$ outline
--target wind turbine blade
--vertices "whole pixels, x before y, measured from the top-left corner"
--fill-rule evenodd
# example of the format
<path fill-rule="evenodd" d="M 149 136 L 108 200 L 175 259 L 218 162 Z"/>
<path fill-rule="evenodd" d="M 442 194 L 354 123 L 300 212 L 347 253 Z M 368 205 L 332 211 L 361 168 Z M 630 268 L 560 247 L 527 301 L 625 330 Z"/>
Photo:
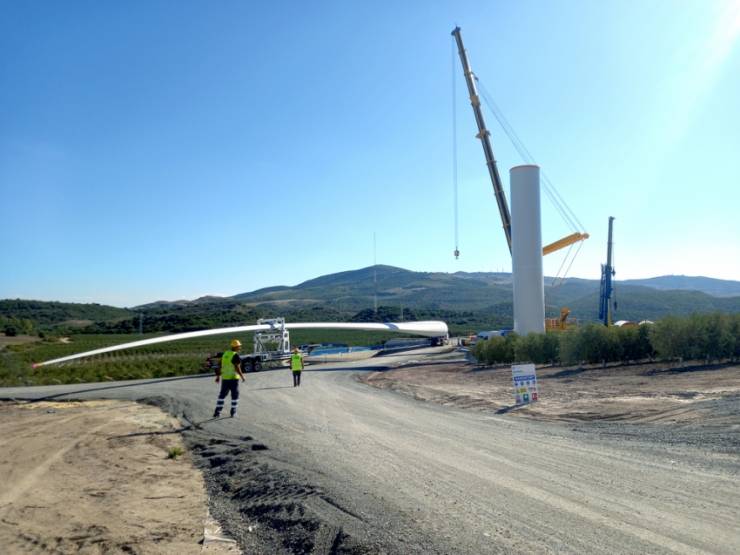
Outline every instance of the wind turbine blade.
<path fill-rule="evenodd" d="M 33 364 L 33 368 L 49 365 L 116 351 L 175 341 L 216 335 L 231 334 L 279 329 L 278 327 L 265 324 L 203 330 L 176 334 L 135 341 L 66 356 L 51 360 Z M 415 322 L 389 323 L 346 323 L 336 322 L 314 323 L 291 323 L 285 324 L 285 329 L 324 329 L 347 330 L 380 331 L 387 331 L 432 337 L 444 337 L 448 335 L 448 328 L 445 322 L 439 321 L 419 321 Z"/>
<path fill-rule="evenodd" d="M 205 330 L 175 334 L 130 342 L 67 356 L 39 363 L 33 365 L 34 368 L 47 365 L 70 361 L 77 359 L 121 350 L 174 341 L 215 335 L 244 332 L 269 330 L 272 327 L 268 325 L 250 325 L 248 326 L 243 326 Z"/>

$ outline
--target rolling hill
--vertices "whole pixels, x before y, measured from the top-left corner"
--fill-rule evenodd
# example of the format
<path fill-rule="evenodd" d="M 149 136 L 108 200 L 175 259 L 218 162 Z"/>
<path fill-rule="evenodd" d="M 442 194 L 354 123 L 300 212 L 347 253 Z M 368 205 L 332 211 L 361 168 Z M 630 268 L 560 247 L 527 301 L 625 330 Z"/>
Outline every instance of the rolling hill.
<path fill-rule="evenodd" d="M 740 281 L 723 280 L 701 276 L 670 275 L 644 279 L 625 280 L 619 283 L 627 285 L 641 285 L 656 289 L 665 290 L 686 290 L 702 292 L 717 297 L 727 297 L 740 296 Z"/>
<path fill-rule="evenodd" d="M 378 304 L 398 306 L 420 309 L 486 312 L 501 310 L 511 310 L 512 290 L 511 273 L 460 272 L 452 273 L 415 272 L 395 267 L 383 265 L 322 276 L 291 287 L 281 286 L 240 294 L 232 297 L 254 306 L 269 305 L 285 307 L 320 303 L 341 311 L 361 309 L 373 305 L 374 279 L 377 283 Z M 740 311 L 740 282 L 681 276 L 663 276 L 645 280 L 616 281 L 615 288 L 620 319 L 654 319 L 670 314 L 687 314 L 693 312 L 721 311 L 734 312 Z M 559 307 L 568 306 L 576 318 L 595 321 L 598 315 L 599 281 L 573 278 L 559 284 L 553 284 L 553 278 L 546 278 L 545 296 L 548 312 L 553 315 L 559 313 Z M 737 296 L 728 295 L 737 288 Z M 678 286 L 674 289 L 670 288 L 671 283 Z"/>
<path fill-rule="evenodd" d="M 283 316 L 294 321 L 326 321 L 398 318 L 402 310 L 408 319 L 445 319 L 451 324 L 463 326 L 497 327 L 510 325 L 512 318 L 512 282 L 510 274 L 477 272 L 468 273 L 416 272 L 396 267 L 381 265 L 317 277 L 294 286 L 275 286 L 227 297 L 205 296 L 195 300 L 159 301 L 128 309 L 123 309 L 101 305 L 15 300 L 0 301 L 0 319 L 27 319 L 34 322 L 36 329 L 87 327 L 87 331 L 127 333 L 138 330 L 140 313 L 144 315 L 144 328 L 146 332 L 186 331 L 222 325 L 236 325 L 263 317 Z M 740 295 L 729 296 L 733 291 L 740 291 L 740 282 L 700 277 L 662 276 L 657 278 L 615 282 L 615 292 L 618 308 L 614 318 L 631 320 L 658 319 L 669 314 L 680 315 L 696 312 L 740 312 Z M 569 307 L 573 317 L 583 321 L 596 321 L 598 314 L 599 281 L 574 278 L 555 285 L 551 278 L 546 278 L 546 309 L 549 316 L 556 316 L 563 305 Z M 379 309 L 377 316 L 372 311 L 376 290 Z"/>

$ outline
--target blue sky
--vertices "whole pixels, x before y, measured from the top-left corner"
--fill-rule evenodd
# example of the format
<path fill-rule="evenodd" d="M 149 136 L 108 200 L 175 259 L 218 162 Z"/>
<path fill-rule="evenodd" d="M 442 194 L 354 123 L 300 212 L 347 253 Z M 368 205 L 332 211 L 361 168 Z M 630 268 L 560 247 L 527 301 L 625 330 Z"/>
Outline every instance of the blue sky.
<path fill-rule="evenodd" d="M 619 279 L 681 273 L 740 280 L 740 3 L 715 1 L 357 2 L 82 2 L 14 2 L 0 1 L 0 296 L 131 305 L 162 299 L 194 298 L 206 294 L 229 295 L 277 284 L 293 285 L 319 275 L 371 265 L 375 232 L 378 262 L 420 271 L 509 271 L 511 265 L 457 58 L 456 67 L 459 168 L 459 260 L 454 259 L 452 159 L 452 27 L 460 25 L 474 71 L 590 235 L 568 275 L 596 279 L 606 255 L 607 216 L 615 216 L 615 265 Z M 509 168 L 522 162 L 489 112 L 486 116 L 507 195 Z M 571 232 L 543 196 L 543 242 L 550 242 Z M 557 274 L 563 254 L 546 257 L 546 274 Z"/>

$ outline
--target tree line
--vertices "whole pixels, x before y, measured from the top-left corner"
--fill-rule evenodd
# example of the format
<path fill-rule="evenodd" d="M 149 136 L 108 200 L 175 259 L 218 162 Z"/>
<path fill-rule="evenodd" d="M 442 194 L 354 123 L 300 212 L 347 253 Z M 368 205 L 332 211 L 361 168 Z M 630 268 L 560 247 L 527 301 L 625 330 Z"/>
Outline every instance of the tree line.
<path fill-rule="evenodd" d="M 740 314 L 711 313 L 707 314 L 696 314 L 686 317 L 669 316 L 653 324 L 644 324 L 637 327 L 606 327 L 595 323 L 567 331 L 521 336 L 514 334 L 477 341 L 472 353 L 478 362 L 489 365 L 498 363 L 529 362 L 540 364 L 563 364 L 623 362 L 659 359 L 666 360 L 702 360 L 707 362 L 740 359 Z"/>
<path fill-rule="evenodd" d="M 36 333 L 36 327 L 33 320 L 26 318 L 5 317 L 0 315 L 0 332 L 4 333 L 7 337 L 12 337 L 23 334 L 24 335 L 31 335 Z"/>
<path fill-rule="evenodd" d="M 267 304 L 252 307 L 237 300 L 226 299 L 179 306 L 167 304 L 143 307 L 139 311 L 120 312 L 114 318 L 89 321 L 82 319 L 73 320 L 73 316 L 95 316 L 94 307 L 83 314 L 75 313 L 65 305 L 66 312 L 61 313 L 60 303 L 44 303 L 33 301 L 10 301 L 0 305 L 0 311 L 5 308 L 13 316 L 0 314 L 0 331 L 7 335 L 36 334 L 42 337 L 53 337 L 74 334 L 93 334 L 174 333 L 186 332 L 219 327 L 237 326 L 255 322 L 260 318 L 268 318 L 280 315 L 293 322 L 337 322 L 341 321 L 360 322 L 412 321 L 433 319 L 445 320 L 455 333 L 470 333 L 475 329 L 511 326 L 510 318 L 503 316 L 498 317 L 485 312 L 461 311 L 381 305 L 377 309 L 367 308 L 356 311 L 340 311 L 324 305 L 293 306 L 289 307 Z M 111 316 L 102 311 L 98 315 L 102 317 Z M 12 311 L 18 306 L 24 310 Z M 20 313 L 29 317 L 17 317 Z M 61 319 L 55 322 L 54 317 Z"/>

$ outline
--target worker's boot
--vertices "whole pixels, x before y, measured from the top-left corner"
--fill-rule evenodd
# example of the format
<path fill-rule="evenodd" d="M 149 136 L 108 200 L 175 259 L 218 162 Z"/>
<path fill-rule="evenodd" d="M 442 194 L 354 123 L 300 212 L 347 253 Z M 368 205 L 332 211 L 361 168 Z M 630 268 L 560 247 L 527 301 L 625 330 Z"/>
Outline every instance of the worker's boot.
<path fill-rule="evenodd" d="M 236 409 L 231 409 L 230 414 L 231 417 L 233 418 L 237 416 L 237 412 Z"/>
<path fill-rule="evenodd" d="M 220 417 L 221 411 L 217 409 L 214 412 L 213 417 L 216 418 Z"/>

